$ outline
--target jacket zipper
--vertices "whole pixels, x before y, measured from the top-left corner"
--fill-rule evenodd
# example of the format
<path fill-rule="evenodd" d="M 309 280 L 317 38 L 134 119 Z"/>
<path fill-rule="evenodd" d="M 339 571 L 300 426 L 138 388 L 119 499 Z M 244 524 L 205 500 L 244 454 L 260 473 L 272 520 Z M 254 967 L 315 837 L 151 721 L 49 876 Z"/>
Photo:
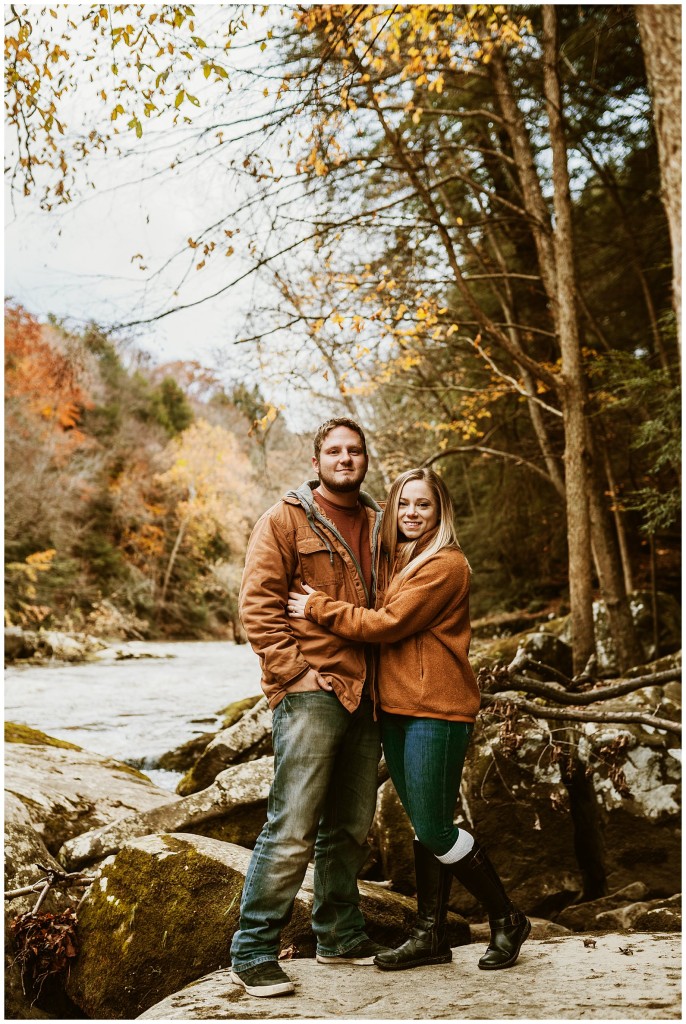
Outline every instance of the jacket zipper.
<path fill-rule="evenodd" d="M 321 524 L 331 531 L 344 547 L 349 554 L 357 572 L 364 591 L 365 597 L 367 601 L 367 607 L 371 607 L 370 602 L 370 594 L 367 588 L 361 568 L 352 550 L 333 524 L 328 519 L 324 519 L 313 507 L 313 515 Z M 378 530 L 380 526 L 381 516 L 379 515 L 375 520 L 372 537 L 372 550 L 374 557 L 372 561 L 372 585 L 371 594 L 375 598 L 376 584 L 376 567 L 375 562 L 377 555 L 375 548 L 376 540 L 378 536 Z"/>

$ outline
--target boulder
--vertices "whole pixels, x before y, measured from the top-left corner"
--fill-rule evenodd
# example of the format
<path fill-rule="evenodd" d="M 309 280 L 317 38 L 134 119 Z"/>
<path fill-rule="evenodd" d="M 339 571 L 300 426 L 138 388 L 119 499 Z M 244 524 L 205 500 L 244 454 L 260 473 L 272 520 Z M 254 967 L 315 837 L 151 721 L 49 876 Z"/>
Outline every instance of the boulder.
<path fill-rule="evenodd" d="M 34 909 L 39 896 L 38 892 L 5 901 L 5 1019 L 56 1019 L 70 1015 L 58 978 L 49 978 L 39 992 L 33 987 L 28 977 L 23 979 L 17 960 L 18 949 L 12 928 L 14 919 Z M 32 885 L 45 875 L 45 868 L 59 871 L 62 867 L 52 856 L 33 826 L 27 810 L 18 798 L 9 792 L 5 797 L 4 849 L 5 855 L 5 892 Z M 40 912 L 58 913 L 66 908 L 68 901 L 63 892 L 52 888 L 41 905 Z"/>
<path fill-rule="evenodd" d="M 654 731 L 646 726 L 606 723 L 583 723 L 578 743 L 578 753 L 595 798 L 595 821 L 607 890 L 616 891 L 640 879 L 647 887 L 649 897 L 670 896 L 680 891 L 681 865 L 681 751 L 676 746 L 678 739 L 674 734 Z M 670 700 L 661 688 L 652 687 L 629 695 L 619 701 L 605 702 L 604 709 L 608 710 L 619 705 L 625 709 L 651 711 L 659 707 L 661 716 L 668 717 Z"/>
<path fill-rule="evenodd" d="M 674 733 L 656 730 L 649 725 L 534 719 L 532 714 L 517 711 L 502 693 L 481 714 L 465 767 L 462 790 L 462 811 L 499 869 L 512 895 L 528 912 L 554 918 L 570 903 L 601 898 L 640 880 L 646 884 L 648 898 L 671 896 L 680 885 L 680 740 Z M 606 714 L 633 712 L 679 721 L 682 687 L 674 681 L 658 686 L 649 686 L 591 707 Z M 679 667 L 681 658 L 673 654 L 642 668 L 641 675 Z M 456 905 L 463 914 L 471 910 L 464 899 Z M 536 873 L 527 872 L 527 862 L 536 864 Z M 453 886 L 453 903 L 458 890 Z"/>
<path fill-rule="evenodd" d="M 5 631 L 5 661 L 26 660 L 41 661 L 53 659 L 68 662 L 81 662 L 93 659 L 99 651 L 106 647 L 105 643 L 96 637 L 86 634 L 41 629 L 36 631 L 23 630 L 18 627 L 7 627 Z"/>
<path fill-rule="evenodd" d="M 43 867 L 62 871 L 62 867 L 49 851 L 32 823 L 28 810 L 18 797 L 11 793 L 6 793 L 4 804 L 5 815 L 4 826 L 4 869 L 5 891 L 18 889 L 32 884 L 44 875 Z M 20 897 L 9 905 L 15 909 L 19 907 L 21 913 L 32 908 L 38 898 L 36 894 L 30 897 Z"/>
<path fill-rule="evenodd" d="M 648 929 L 655 932 L 681 932 L 682 924 L 681 893 L 673 897 L 663 900 L 650 901 L 644 911 L 635 916 L 632 923 L 633 929 L 642 931 Z"/>
<path fill-rule="evenodd" d="M 467 828 L 487 851 L 512 899 L 529 915 L 551 918 L 583 892 L 583 879 L 575 854 L 575 838 L 568 791 L 562 777 L 556 746 L 558 724 L 520 715 L 514 719 L 505 705 L 482 711 L 464 766 L 458 815 L 456 820 Z M 483 919 L 483 909 L 456 882 L 452 888 L 451 905 L 463 914 Z"/>
<path fill-rule="evenodd" d="M 453 949 L 453 963 L 386 974 L 375 969 L 341 965 L 324 968 L 311 960 L 299 960 L 283 965 L 296 983 L 295 995 L 256 1000 L 231 980 L 228 969 L 217 971 L 163 1000 L 141 1015 L 141 1019 L 165 1021 L 213 1020 L 217 1021 L 298 1020 L 489 1020 L 498 1019 L 561 1020 L 615 1019 L 622 1020 L 678 1020 L 681 1016 L 681 946 L 679 936 L 649 933 L 596 935 L 556 936 L 525 942 L 516 969 L 489 972 L 488 976 L 477 968 L 478 951 L 468 946 Z"/>
<path fill-rule="evenodd" d="M 162 805 L 179 799 L 156 786 L 140 772 L 112 759 L 89 752 L 21 725 L 10 729 L 10 741 L 5 744 L 5 791 L 18 799 L 26 808 L 32 824 L 50 852 L 55 854 L 66 841 L 87 830 L 100 827 L 128 813 Z M 11 741 L 18 735 L 20 742 Z"/>
<path fill-rule="evenodd" d="M 266 698 L 261 696 L 251 709 L 246 711 L 235 723 L 219 732 L 207 746 L 196 763 L 187 773 L 177 786 L 177 791 L 180 795 L 185 796 L 206 788 L 211 784 L 220 772 L 239 761 L 249 761 L 272 753 L 271 739 L 272 717 Z"/>
<path fill-rule="evenodd" d="M 218 730 L 214 730 L 194 737 L 179 747 L 162 755 L 154 766 L 168 771 L 185 772 L 189 771 L 207 747 L 217 734 Z M 260 695 L 256 695 L 231 703 L 221 713 L 223 717 L 222 729 L 227 729 L 234 724 L 261 699 Z"/>
<path fill-rule="evenodd" d="M 371 828 L 370 841 L 378 855 L 378 861 L 383 877 L 388 880 L 396 891 L 409 895 L 414 895 L 416 891 L 413 848 L 414 830 L 402 805 L 390 778 L 379 787 L 374 821 Z"/>
<path fill-rule="evenodd" d="M 620 890 L 595 900 L 591 900 L 573 904 L 563 910 L 556 918 L 556 923 L 576 932 L 593 930 L 598 916 L 606 911 L 617 909 L 641 899 L 647 894 L 648 888 L 642 881 L 637 881 Z"/>
<path fill-rule="evenodd" d="M 648 926 L 652 931 L 665 932 L 681 932 L 681 893 L 670 898 L 633 903 L 623 907 L 603 912 L 596 917 L 596 927 L 602 931 L 609 930 L 636 930 L 643 931 Z"/>
<path fill-rule="evenodd" d="M 246 849 L 204 837 L 176 833 L 149 836 L 133 841 L 100 866 L 98 877 L 87 893 L 80 912 L 79 935 L 81 950 L 68 982 L 68 994 L 89 1017 L 99 1019 L 130 1019 L 203 975 L 228 965 L 231 938 L 238 924 L 240 894 L 251 855 Z M 371 938 L 395 945 L 405 937 L 414 919 L 414 902 L 371 883 L 360 883 L 361 905 Z M 291 957 L 314 956 L 315 946 L 310 924 L 314 879 L 311 867 L 296 900 L 293 915 L 282 936 L 282 954 Z M 462 939 L 468 938 L 468 927 L 451 916 L 451 925 Z"/>
<path fill-rule="evenodd" d="M 513 635 L 503 635 L 481 649 L 471 660 L 474 670 L 500 662 L 510 663 L 520 648 L 524 647 L 535 658 L 571 676 L 571 616 L 567 615 L 540 624 L 535 630 L 529 629 Z M 636 591 L 629 596 L 631 612 L 642 657 L 642 663 L 647 664 L 659 657 L 681 650 L 681 607 L 672 595 L 660 592 L 657 596 L 658 618 L 658 644 L 656 650 L 653 627 L 652 597 L 648 591 Z M 602 678 L 619 674 L 614 645 L 610 636 L 606 605 L 601 600 L 592 603 L 597 649 L 594 669 Z M 555 636 L 560 643 L 556 646 L 546 638 Z"/>
<path fill-rule="evenodd" d="M 227 729 L 238 722 L 242 717 L 264 699 L 262 693 L 250 696 L 231 703 L 224 708 L 221 712 L 222 718 L 222 729 Z"/>
<path fill-rule="evenodd" d="M 266 805 L 273 774 L 273 758 L 263 758 L 257 761 L 238 765 L 221 772 L 211 787 L 183 799 L 173 798 L 169 803 L 121 818 L 104 827 L 74 837 L 61 848 L 59 858 L 71 871 L 115 853 L 131 840 L 156 832 L 203 831 L 213 827 L 225 839 L 229 836 L 252 839 L 252 846 L 266 817 Z"/>
<path fill-rule="evenodd" d="M 637 591 L 629 595 L 630 606 L 637 641 L 643 655 L 642 662 L 647 663 L 663 655 L 681 649 L 681 609 L 677 600 L 669 593 L 657 592 L 658 642 L 656 649 L 653 625 L 652 596 L 649 591 Z M 619 674 L 614 647 L 609 634 L 607 611 L 603 601 L 594 602 L 593 610 L 598 662 L 598 669 L 601 675 Z"/>
<path fill-rule="evenodd" d="M 195 736 L 183 744 L 173 750 L 166 752 L 153 763 L 151 767 L 171 772 L 187 772 L 192 767 L 215 736 L 217 732 L 206 732 Z"/>
<path fill-rule="evenodd" d="M 518 649 L 525 652 L 529 657 L 564 674 L 568 678 L 572 678 L 573 670 L 572 649 L 570 645 L 559 638 L 542 626 L 538 631 L 525 634 L 519 638 Z"/>

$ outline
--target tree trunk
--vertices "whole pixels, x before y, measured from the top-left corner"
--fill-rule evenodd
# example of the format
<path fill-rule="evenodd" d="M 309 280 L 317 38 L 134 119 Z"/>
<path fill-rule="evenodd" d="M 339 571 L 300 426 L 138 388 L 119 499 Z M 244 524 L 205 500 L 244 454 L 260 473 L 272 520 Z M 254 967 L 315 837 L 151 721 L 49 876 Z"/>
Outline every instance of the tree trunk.
<path fill-rule="evenodd" d="M 562 117 L 561 89 L 557 72 L 557 15 L 554 5 L 543 5 L 544 47 L 544 85 L 553 161 L 553 197 L 555 218 L 554 243 L 557 284 L 558 330 L 561 355 L 561 373 L 563 381 L 563 409 L 565 429 L 565 470 L 569 565 L 570 598 L 573 634 L 573 660 L 575 675 L 582 671 L 595 648 L 592 607 L 591 540 L 591 521 L 588 496 L 590 453 L 587 446 L 586 389 L 579 338 L 573 252 L 572 214 L 566 146 Z"/>
<path fill-rule="evenodd" d="M 632 565 L 623 514 L 619 502 L 619 495 L 610 460 L 604 447 L 603 456 L 606 476 L 612 502 L 615 525 L 620 552 L 625 590 L 628 596 L 635 589 L 634 585 Z"/>
<path fill-rule="evenodd" d="M 677 337 L 681 346 L 681 169 L 682 165 L 681 124 L 682 91 L 681 80 L 681 4 L 636 4 L 636 11 L 649 86 L 653 101 L 653 113 L 662 182 L 662 198 L 668 219 L 673 263 L 673 299 L 677 322 Z"/>
<path fill-rule="evenodd" d="M 613 639 L 619 670 L 622 672 L 642 662 L 643 658 L 636 636 L 635 629 L 624 581 L 618 548 L 604 493 L 605 489 L 600 468 L 593 452 L 593 442 L 589 428 L 587 441 L 591 460 L 589 467 L 589 485 L 588 489 L 592 536 L 601 591 L 607 610 L 609 629 Z"/>
<path fill-rule="evenodd" d="M 181 521 L 167 565 L 163 582 L 158 611 L 162 609 L 166 602 L 166 594 L 177 555 L 190 518 L 187 513 Z"/>

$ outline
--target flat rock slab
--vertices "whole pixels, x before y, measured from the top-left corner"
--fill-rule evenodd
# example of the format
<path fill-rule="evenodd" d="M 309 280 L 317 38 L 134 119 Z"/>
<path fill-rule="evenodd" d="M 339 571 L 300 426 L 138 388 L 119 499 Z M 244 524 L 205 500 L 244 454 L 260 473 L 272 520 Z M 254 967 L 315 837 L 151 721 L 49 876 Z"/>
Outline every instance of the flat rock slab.
<path fill-rule="evenodd" d="M 655 933 L 598 933 L 527 941 L 515 969 L 484 973 L 476 966 L 482 947 L 475 944 L 453 948 L 453 963 L 385 974 L 373 967 L 323 966 L 312 960 L 293 960 L 282 964 L 297 985 L 295 995 L 257 1000 L 231 981 L 228 967 L 205 977 L 147 1010 L 139 1019 L 182 1020 L 330 1019 L 395 1020 L 447 1019 L 491 1020 L 510 1019 L 623 1020 L 681 1019 L 681 940 L 679 935 Z"/>

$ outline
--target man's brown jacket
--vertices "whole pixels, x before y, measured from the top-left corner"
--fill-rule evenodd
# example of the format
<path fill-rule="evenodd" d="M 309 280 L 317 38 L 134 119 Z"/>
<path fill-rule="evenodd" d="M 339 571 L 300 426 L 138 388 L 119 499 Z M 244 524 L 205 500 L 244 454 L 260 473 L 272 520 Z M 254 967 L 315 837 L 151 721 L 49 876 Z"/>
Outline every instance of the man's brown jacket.
<path fill-rule="evenodd" d="M 351 550 L 334 525 L 315 502 L 312 493 L 316 480 L 291 491 L 258 519 L 249 541 L 239 600 L 240 616 L 250 642 L 260 659 L 262 670 L 262 687 L 273 709 L 295 682 L 312 667 L 326 678 L 343 706 L 352 712 L 359 704 L 368 672 L 369 654 L 365 658 L 367 643 L 353 639 L 342 639 L 307 619 L 290 619 L 286 612 L 289 589 L 300 590 L 302 582 L 337 599 L 365 608 L 376 606 L 380 589 L 380 538 L 381 509 L 368 494 L 361 492 L 359 499 L 369 517 L 369 535 L 372 554 L 372 589 L 368 594 L 360 568 Z"/>

